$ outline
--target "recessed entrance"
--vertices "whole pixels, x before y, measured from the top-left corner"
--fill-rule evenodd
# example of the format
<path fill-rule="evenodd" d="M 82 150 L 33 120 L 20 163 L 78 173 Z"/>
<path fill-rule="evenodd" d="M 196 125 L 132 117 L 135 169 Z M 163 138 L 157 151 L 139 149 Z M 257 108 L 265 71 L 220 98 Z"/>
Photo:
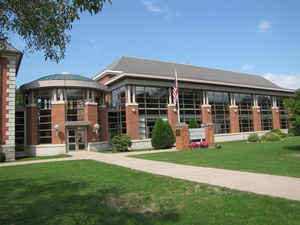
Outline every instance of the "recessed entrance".
<path fill-rule="evenodd" d="M 69 151 L 73 151 L 86 150 L 87 143 L 86 138 L 86 128 L 84 127 L 78 127 L 74 128 L 68 128 L 67 131 L 68 138 L 67 149 Z"/>

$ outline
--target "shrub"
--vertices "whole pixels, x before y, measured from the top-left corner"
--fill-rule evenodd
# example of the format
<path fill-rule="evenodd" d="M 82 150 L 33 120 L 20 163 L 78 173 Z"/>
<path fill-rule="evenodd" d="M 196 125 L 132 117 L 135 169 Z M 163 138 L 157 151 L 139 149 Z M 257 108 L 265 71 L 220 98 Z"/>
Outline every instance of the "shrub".
<path fill-rule="evenodd" d="M 296 135 L 293 133 L 288 133 L 288 135 L 287 133 L 288 137 L 294 137 Z"/>
<path fill-rule="evenodd" d="M 189 144 L 189 148 L 194 149 L 199 147 L 198 143 L 196 142 L 190 142 Z"/>
<path fill-rule="evenodd" d="M 300 136 L 300 132 L 299 129 L 291 128 L 289 128 L 288 131 L 289 134 L 294 134 L 294 136 Z"/>
<path fill-rule="evenodd" d="M 128 151 L 128 148 L 131 147 L 132 143 L 130 137 L 126 135 L 122 135 L 120 136 L 116 136 L 112 138 L 112 144 L 114 148 L 114 150 L 122 152 L 124 151 Z"/>
<path fill-rule="evenodd" d="M 273 132 L 269 132 L 265 134 L 261 137 L 262 142 L 263 141 L 272 142 L 276 141 L 280 141 L 281 139 L 280 135 L 277 134 Z"/>
<path fill-rule="evenodd" d="M 201 141 L 200 143 L 200 147 L 203 148 L 207 148 L 208 146 L 208 142 L 206 141 Z"/>
<path fill-rule="evenodd" d="M 279 129 L 274 129 L 272 130 L 271 131 L 271 132 L 276 134 L 280 136 L 282 138 L 287 138 L 288 136 L 288 134 L 284 133 Z"/>
<path fill-rule="evenodd" d="M 168 121 L 164 121 L 160 118 L 158 118 L 155 123 L 154 127 L 152 131 L 152 137 L 151 141 L 152 145 L 155 149 L 164 149 L 169 148 L 173 146 L 175 142 L 175 137 L 172 129 Z"/>
<path fill-rule="evenodd" d="M 0 152 L 0 162 L 5 162 L 5 154 L 2 152 Z"/>
<path fill-rule="evenodd" d="M 189 124 L 189 128 L 200 128 L 200 126 L 196 119 L 194 118 L 193 117 Z"/>
<path fill-rule="evenodd" d="M 259 137 L 258 134 L 254 133 L 252 135 L 251 133 L 248 137 L 248 142 L 258 142 L 259 141 Z"/>

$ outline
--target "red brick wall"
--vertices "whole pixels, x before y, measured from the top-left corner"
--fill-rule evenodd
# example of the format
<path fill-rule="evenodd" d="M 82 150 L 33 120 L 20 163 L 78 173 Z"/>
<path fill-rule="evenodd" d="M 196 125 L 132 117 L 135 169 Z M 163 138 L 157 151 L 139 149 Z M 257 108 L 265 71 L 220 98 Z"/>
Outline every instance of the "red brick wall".
<path fill-rule="evenodd" d="M 52 119 L 52 144 L 65 144 L 66 142 L 66 138 L 65 119 L 65 104 L 52 104 L 51 121 Z M 54 127 L 57 123 L 59 126 L 59 132 L 57 136 L 56 133 L 56 132 Z"/>
<path fill-rule="evenodd" d="M 262 129 L 261 120 L 261 116 L 260 107 L 254 107 L 252 108 L 253 114 L 253 123 L 254 131 L 261 131 Z"/>
<path fill-rule="evenodd" d="M 280 129 L 280 119 L 279 110 L 276 106 L 276 108 L 272 108 L 272 119 L 273 129 Z"/>
<path fill-rule="evenodd" d="M 100 131 L 101 129 L 100 141 L 107 141 L 108 139 L 108 111 L 106 106 L 100 106 L 99 110 L 100 118 Z"/>
<path fill-rule="evenodd" d="M 202 108 L 202 123 L 205 123 L 212 122 L 212 113 L 211 106 L 209 105 L 203 105 Z"/>
<path fill-rule="evenodd" d="M 176 125 L 178 122 L 178 120 L 177 107 L 174 105 L 168 105 L 168 120 L 174 132 L 175 135 Z M 176 112 L 173 111 L 176 110 Z"/>
<path fill-rule="evenodd" d="M 208 146 L 211 148 L 215 147 L 214 146 L 214 126 L 212 125 L 210 126 L 205 127 L 205 138 L 206 136 L 205 140 L 208 142 Z"/>
<path fill-rule="evenodd" d="M 188 129 L 189 129 L 187 125 L 185 124 L 180 124 L 180 125 L 176 127 L 176 150 L 185 150 L 189 149 L 189 133 Z"/>
<path fill-rule="evenodd" d="M 99 134 L 97 134 L 94 132 L 93 131 L 94 125 L 98 123 L 98 105 L 96 104 L 90 103 L 92 104 L 85 104 L 85 110 L 84 119 L 85 121 L 89 121 L 90 123 L 87 130 L 87 138 L 88 142 L 98 142 L 99 140 Z"/>
<path fill-rule="evenodd" d="M 239 133 L 240 131 L 239 120 L 239 116 L 238 107 L 236 106 L 230 106 L 229 110 L 230 120 L 230 129 L 231 133 Z"/>
<path fill-rule="evenodd" d="M 138 140 L 140 139 L 139 134 L 139 114 L 138 105 L 136 104 L 129 104 L 131 105 L 126 105 L 126 124 L 127 134 L 130 138 L 131 136 L 131 140 Z M 133 113 L 132 109 L 136 109 L 135 110 Z"/>
<path fill-rule="evenodd" d="M 98 82 L 104 84 L 105 83 L 115 76 L 115 75 L 110 74 L 108 75 L 107 75 L 98 80 Z"/>
<path fill-rule="evenodd" d="M 35 105 L 30 105 L 26 107 L 26 129 L 27 145 L 37 145 L 38 143 L 38 131 L 37 127 L 38 125 L 37 110 L 37 106 Z"/>
<path fill-rule="evenodd" d="M 1 72 L 0 77 L 1 75 L 0 94 L 1 94 L 0 99 L 0 143 L 2 143 L 4 144 L 8 139 L 6 135 L 7 127 L 6 129 L 6 124 L 8 121 L 8 119 L 6 117 L 7 112 L 8 114 L 8 110 L 6 110 L 6 98 L 8 97 L 7 88 L 7 79 L 8 81 L 7 73 L 9 70 L 9 68 L 7 68 L 8 60 L 4 58 L 0 58 Z"/>

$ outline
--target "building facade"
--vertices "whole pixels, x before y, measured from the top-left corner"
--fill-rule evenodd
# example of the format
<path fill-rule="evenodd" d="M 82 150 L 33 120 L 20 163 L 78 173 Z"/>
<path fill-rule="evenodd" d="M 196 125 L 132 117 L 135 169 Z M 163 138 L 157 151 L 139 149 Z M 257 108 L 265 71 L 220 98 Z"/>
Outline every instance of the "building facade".
<path fill-rule="evenodd" d="M 15 158 L 15 81 L 19 68 L 22 58 L 22 53 L 16 49 L 4 39 L 0 39 L 0 152 L 3 152 L 7 161 L 14 160 Z"/>

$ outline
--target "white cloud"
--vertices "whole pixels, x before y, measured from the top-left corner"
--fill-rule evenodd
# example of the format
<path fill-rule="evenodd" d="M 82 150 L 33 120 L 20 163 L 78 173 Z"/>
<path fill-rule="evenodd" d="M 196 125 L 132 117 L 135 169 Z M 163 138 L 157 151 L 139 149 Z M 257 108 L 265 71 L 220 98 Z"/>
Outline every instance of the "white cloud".
<path fill-rule="evenodd" d="M 271 73 L 267 73 L 263 75 L 263 77 L 271 81 L 281 87 L 286 88 L 292 89 L 296 89 L 300 88 L 300 74 L 299 74 L 279 75 Z"/>
<path fill-rule="evenodd" d="M 258 31 L 260 32 L 264 32 L 268 31 L 271 27 L 272 23 L 270 21 L 264 20 L 260 22 L 258 26 Z"/>
<path fill-rule="evenodd" d="M 169 7 L 159 4 L 157 0 L 141 0 L 147 11 L 151 12 L 152 13 L 162 15 L 164 16 L 168 19 L 174 16 L 178 16 L 180 15 L 179 13 L 172 10 Z"/>
<path fill-rule="evenodd" d="M 255 67 L 255 66 L 247 64 L 244 64 L 242 67 L 243 70 L 245 71 L 249 71 L 254 69 Z"/>

